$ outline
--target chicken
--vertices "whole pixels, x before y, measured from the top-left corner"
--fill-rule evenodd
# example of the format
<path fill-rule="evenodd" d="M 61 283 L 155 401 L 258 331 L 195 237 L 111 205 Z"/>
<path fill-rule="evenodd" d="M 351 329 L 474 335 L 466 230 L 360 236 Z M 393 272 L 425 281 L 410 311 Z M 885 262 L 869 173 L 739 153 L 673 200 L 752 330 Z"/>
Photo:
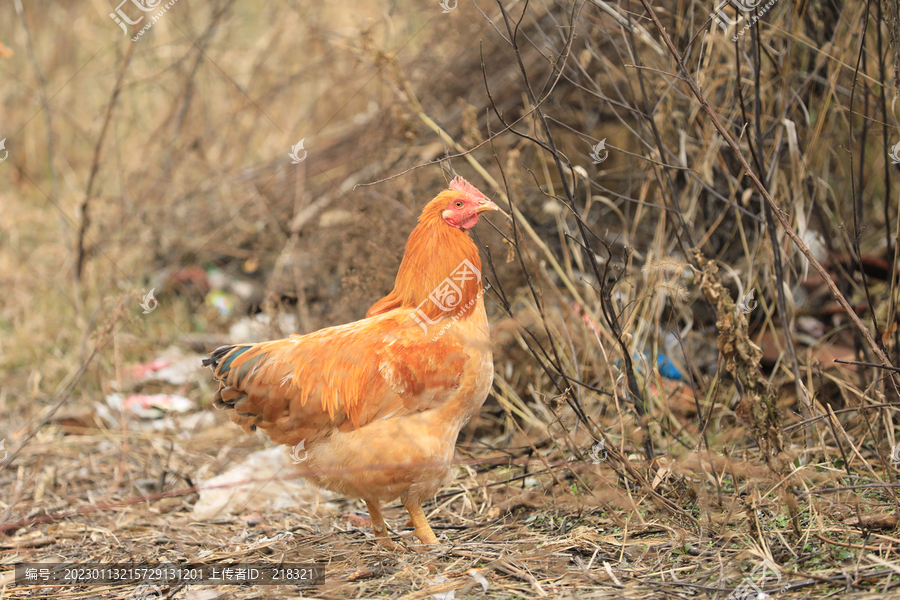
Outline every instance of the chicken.
<path fill-rule="evenodd" d="M 370 308 L 362 320 L 280 340 L 218 347 L 203 364 L 212 368 L 220 387 L 214 398 L 214 406 L 231 410 L 230 418 L 247 432 L 262 429 L 275 443 L 304 448 L 303 475 L 320 487 L 366 502 L 377 543 L 392 548 L 379 504 L 399 498 L 409 513 L 418 539 L 426 545 L 438 542 L 421 506 L 449 481 L 456 440 L 461 429 L 481 407 L 493 383 L 492 351 L 481 286 L 481 264 L 477 248 L 467 232 L 477 224 L 480 213 L 500 209 L 473 186 L 458 176 L 426 206 L 408 240 L 393 290 Z"/>

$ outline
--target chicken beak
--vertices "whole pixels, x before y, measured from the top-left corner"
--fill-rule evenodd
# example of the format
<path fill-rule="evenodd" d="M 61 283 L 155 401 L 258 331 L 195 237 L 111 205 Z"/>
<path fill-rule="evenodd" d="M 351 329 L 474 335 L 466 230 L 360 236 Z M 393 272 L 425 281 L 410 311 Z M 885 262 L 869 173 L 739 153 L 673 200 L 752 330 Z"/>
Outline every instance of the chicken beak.
<path fill-rule="evenodd" d="M 475 213 L 478 214 L 488 211 L 500 211 L 500 208 L 494 203 L 490 201 L 486 200 L 475 208 Z"/>

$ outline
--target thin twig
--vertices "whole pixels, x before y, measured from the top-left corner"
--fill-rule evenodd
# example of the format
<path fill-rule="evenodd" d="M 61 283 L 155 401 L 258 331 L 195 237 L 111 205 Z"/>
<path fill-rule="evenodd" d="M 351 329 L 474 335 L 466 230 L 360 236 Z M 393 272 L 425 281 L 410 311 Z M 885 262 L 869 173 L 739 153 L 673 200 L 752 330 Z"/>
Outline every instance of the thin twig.
<path fill-rule="evenodd" d="M 124 77 L 135 51 L 136 45 L 132 42 L 121 65 L 108 103 L 102 127 L 95 146 L 91 169 L 83 200 L 80 206 L 81 221 L 77 237 L 76 248 L 75 280 L 80 282 L 86 257 L 86 250 L 84 246 L 85 235 L 90 223 L 90 201 L 93 195 L 93 190 L 95 179 L 100 167 L 100 158 L 103 144 L 116 102 L 121 91 Z"/>

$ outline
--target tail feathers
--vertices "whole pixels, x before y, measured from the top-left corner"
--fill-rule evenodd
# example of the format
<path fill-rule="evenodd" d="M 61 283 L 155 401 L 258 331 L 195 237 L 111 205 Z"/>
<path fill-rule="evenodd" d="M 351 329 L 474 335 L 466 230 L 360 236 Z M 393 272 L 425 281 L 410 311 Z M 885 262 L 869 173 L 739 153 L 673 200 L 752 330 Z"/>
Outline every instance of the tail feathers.
<path fill-rule="evenodd" d="M 264 363 L 267 357 L 267 353 L 263 352 L 251 357 L 247 360 L 241 360 L 238 369 L 233 371 L 234 362 L 247 352 L 258 346 L 258 344 L 244 344 L 240 345 L 223 346 L 215 350 L 208 359 L 203 359 L 202 365 L 212 367 L 215 378 L 219 381 L 237 388 L 242 388 L 246 378 L 253 372 L 255 366 Z"/>
<path fill-rule="evenodd" d="M 222 346 L 215 350 L 210 356 L 210 358 L 202 360 L 203 366 L 211 366 L 217 379 L 223 379 L 228 373 L 234 360 L 245 352 L 252 348 L 252 344 L 244 345 L 230 345 Z"/>
<path fill-rule="evenodd" d="M 261 420 L 262 416 L 248 411 L 250 400 L 247 393 L 240 388 L 241 381 L 250 371 L 254 363 L 266 354 L 263 354 L 242 365 L 236 372 L 232 372 L 233 361 L 254 347 L 254 343 L 243 345 L 229 345 L 220 347 L 210 354 L 209 358 L 202 360 L 203 366 L 211 367 L 214 373 L 214 377 L 220 382 L 220 387 L 213 398 L 213 404 L 217 409 L 235 410 L 237 414 L 232 416 L 232 420 L 238 423 L 248 431 L 255 431 L 257 427 L 256 422 Z"/>
<path fill-rule="evenodd" d="M 246 397 L 245 393 L 232 387 L 222 386 L 217 392 L 213 398 L 213 404 L 216 408 L 223 409 L 233 409 L 235 404 Z"/>

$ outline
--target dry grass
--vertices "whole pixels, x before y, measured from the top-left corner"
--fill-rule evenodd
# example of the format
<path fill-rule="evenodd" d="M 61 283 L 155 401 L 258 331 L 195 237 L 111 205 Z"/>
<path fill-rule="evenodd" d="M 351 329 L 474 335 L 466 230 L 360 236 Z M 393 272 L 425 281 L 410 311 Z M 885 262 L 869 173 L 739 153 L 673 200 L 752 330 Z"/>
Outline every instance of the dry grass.
<path fill-rule="evenodd" d="M 10 154 L 0 165 L 0 436 L 9 455 L 0 468 L 0 565 L 45 561 L 313 561 L 326 566 L 327 582 L 302 594 L 318 597 L 459 598 L 617 598 L 726 597 L 763 558 L 780 566 L 764 587 L 780 597 L 885 597 L 898 587 L 896 464 L 897 383 L 888 369 L 835 363 L 833 359 L 900 365 L 897 172 L 887 152 L 900 138 L 895 112 L 890 22 L 876 4 L 778 3 L 735 44 L 709 18 L 712 4 L 683 1 L 653 8 L 689 71 L 683 73 L 642 3 L 509 4 L 511 28 L 524 12 L 514 50 L 499 6 L 463 4 L 444 15 L 436 2 L 384 4 L 180 0 L 134 44 L 110 18 L 111 2 L 67 2 L 0 5 L 0 69 L 6 77 L 0 133 Z M 177 385 L 136 381 L 129 370 L 172 346 L 206 352 L 246 313 L 293 314 L 300 333 L 356 319 L 389 289 L 418 210 L 445 182 L 438 160 L 455 169 L 516 216 L 479 226 L 495 350 L 496 383 L 483 411 L 460 435 L 458 477 L 426 510 L 445 542 L 439 549 L 389 553 L 373 547 L 362 503 L 336 499 L 197 522 L 191 518 L 199 481 L 239 464 L 265 443 L 232 427 L 220 412 L 197 429 L 157 431 L 124 418 L 112 427 L 95 406 L 113 391 L 184 394 L 209 411 L 207 380 Z M 0 597 L 126 598 L 132 588 L 63 588 L 15 585 L 0 578 Z M 872 346 L 787 235 L 785 223 L 806 241 L 880 347 Z M 200 589 L 172 586 L 163 590 L 171 598 L 297 598 L 289 587 Z M 250 290 L 227 317 L 205 301 L 213 268 Z M 655 358 L 662 353 L 686 377 L 680 382 L 663 376 Z M 303 137 L 308 158 L 294 166 L 286 154 Z M 143 315 L 138 302 L 153 287 L 160 306 Z M 745 317 L 734 305 L 752 290 L 758 306 Z M 780 224 L 764 208 L 762 187 L 787 220 Z M 595 166 L 588 154 L 604 139 L 608 158 Z M 385 515 L 401 534 L 402 510 L 393 506 Z M 710 112 L 692 94 L 689 78 L 701 89 Z"/>

